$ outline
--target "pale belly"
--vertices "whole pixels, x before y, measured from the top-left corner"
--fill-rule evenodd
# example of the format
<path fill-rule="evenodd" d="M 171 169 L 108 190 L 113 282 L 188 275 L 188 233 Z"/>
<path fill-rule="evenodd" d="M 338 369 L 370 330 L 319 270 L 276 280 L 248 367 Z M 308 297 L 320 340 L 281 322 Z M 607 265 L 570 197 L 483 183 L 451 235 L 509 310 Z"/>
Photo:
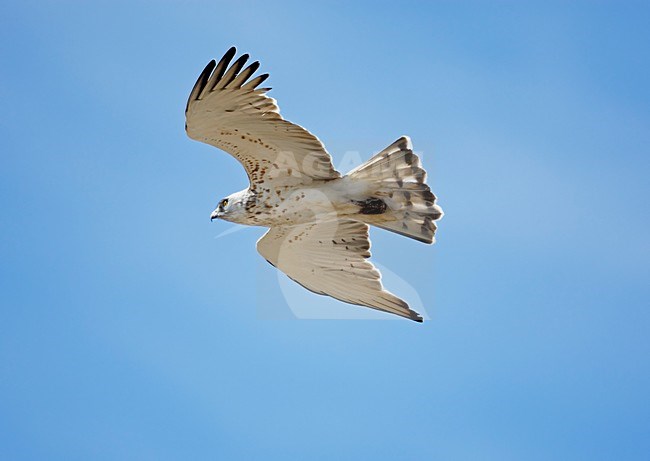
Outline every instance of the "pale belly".
<path fill-rule="evenodd" d="M 266 226 L 291 225 L 350 217 L 357 214 L 360 208 L 354 202 L 362 196 L 364 191 L 350 190 L 340 179 L 316 186 L 293 188 L 281 190 L 274 190 L 260 196 L 255 205 L 249 211 L 247 224 Z"/>

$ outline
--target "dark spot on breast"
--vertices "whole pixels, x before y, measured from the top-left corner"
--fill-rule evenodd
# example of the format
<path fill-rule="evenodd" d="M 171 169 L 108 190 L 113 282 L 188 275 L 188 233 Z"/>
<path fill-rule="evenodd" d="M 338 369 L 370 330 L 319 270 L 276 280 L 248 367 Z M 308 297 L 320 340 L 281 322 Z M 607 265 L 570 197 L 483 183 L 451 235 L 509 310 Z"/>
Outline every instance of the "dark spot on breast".
<path fill-rule="evenodd" d="M 373 215 L 382 214 L 386 211 L 387 207 L 386 203 L 382 200 L 378 198 L 370 198 L 363 201 L 353 201 L 354 204 L 360 207 L 359 213 L 364 214 Z"/>

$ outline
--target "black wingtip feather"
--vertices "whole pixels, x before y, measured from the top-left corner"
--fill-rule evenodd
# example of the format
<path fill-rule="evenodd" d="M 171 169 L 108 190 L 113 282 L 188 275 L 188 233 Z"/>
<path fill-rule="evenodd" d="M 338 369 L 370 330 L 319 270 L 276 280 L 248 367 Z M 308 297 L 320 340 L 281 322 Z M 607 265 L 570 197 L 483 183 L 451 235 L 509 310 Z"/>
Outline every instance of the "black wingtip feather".
<path fill-rule="evenodd" d="M 260 62 L 259 61 L 255 61 L 247 68 L 250 69 L 250 75 L 251 75 L 256 71 L 258 70 L 260 66 Z"/>
<path fill-rule="evenodd" d="M 410 312 L 411 316 L 409 317 L 410 319 L 419 323 L 423 323 L 423 317 L 418 313 L 414 311 L 410 310 Z"/>
<path fill-rule="evenodd" d="M 222 78 L 236 53 L 236 48 L 233 46 L 227 51 L 219 61 L 211 76 L 207 85 L 206 91 L 212 91 L 214 87 Z"/>
<path fill-rule="evenodd" d="M 206 66 L 202 72 L 198 80 L 210 78 L 209 77 L 213 70 L 216 66 L 216 62 L 213 58 Z"/>
<path fill-rule="evenodd" d="M 250 57 L 249 54 L 244 54 L 238 58 L 232 65 L 233 68 L 237 69 L 237 72 L 235 73 L 235 77 L 243 67 Z"/>
<path fill-rule="evenodd" d="M 232 46 L 223 56 L 220 61 L 220 63 L 225 61 L 229 63 L 235 55 L 237 51 L 235 46 Z"/>
<path fill-rule="evenodd" d="M 238 58 L 230 67 L 225 76 L 228 80 L 222 80 L 222 82 L 220 78 L 220 83 L 221 87 L 226 87 L 236 78 L 243 67 L 249 58 L 249 54 L 244 54 Z"/>
<path fill-rule="evenodd" d="M 186 107 L 186 112 L 188 111 L 189 105 L 192 100 L 196 100 L 206 84 L 209 79 L 210 75 L 216 66 L 215 60 L 211 60 L 206 66 L 198 78 L 190 94 Z"/>
<path fill-rule="evenodd" d="M 231 83 L 235 85 L 234 88 L 242 88 L 246 84 L 249 79 L 257 70 L 260 66 L 260 61 L 255 61 L 247 67 L 240 72 Z M 236 84 L 233 82 L 237 82 Z"/>
<path fill-rule="evenodd" d="M 270 74 L 266 73 L 255 78 L 255 83 L 253 87 L 253 89 L 257 88 L 262 83 L 269 78 Z"/>

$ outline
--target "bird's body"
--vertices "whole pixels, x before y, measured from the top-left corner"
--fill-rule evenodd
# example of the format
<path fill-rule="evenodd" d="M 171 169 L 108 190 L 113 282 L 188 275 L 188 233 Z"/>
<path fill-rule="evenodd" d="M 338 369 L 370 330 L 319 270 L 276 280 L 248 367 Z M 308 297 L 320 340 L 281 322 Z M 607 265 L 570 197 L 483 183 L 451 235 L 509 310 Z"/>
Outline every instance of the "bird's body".
<path fill-rule="evenodd" d="M 267 188 L 246 189 L 231 195 L 227 197 L 229 204 L 242 203 L 241 212 L 215 217 L 221 217 L 225 220 L 239 224 L 269 227 L 305 223 L 347 217 L 354 217 L 358 218 L 365 202 L 370 196 L 370 189 L 366 184 L 353 181 L 346 177 L 326 181 L 320 180 L 307 186 Z"/>
<path fill-rule="evenodd" d="M 435 198 L 425 181 L 426 175 L 418 157 L 412 152 L 410 139 L 404 136 L 343 177 L 334 169 L 329 155 L 320 141 L 305 129 L 283 119 L 274 100 L 265 94 L 270 88 L 256 88 L 268 75 L 251 78 L 260 63 L 243 68 L 248 56 L 244 55 L 230 65 L 236 49 L 231 48 L 219 63 L 210 62 L 199 78 L 190 95 L 186 112 L 186 130 L 191 138 L 219 147 L 237 158 L 247 171 L 251 186 L 222 200 L 211 216 L 240 224 L 270 227 L 269 231 L 257 242 L 258 251 L 272 264 L 309 290 L 345 301 L 389 312 L 418 321 L 423 320 L 406 303 L 383 288 L 379 273 L 369 261 L 368 225 L 373 225 L 427 243 L 434 242 L 435 223 L 442 215 Z"/>

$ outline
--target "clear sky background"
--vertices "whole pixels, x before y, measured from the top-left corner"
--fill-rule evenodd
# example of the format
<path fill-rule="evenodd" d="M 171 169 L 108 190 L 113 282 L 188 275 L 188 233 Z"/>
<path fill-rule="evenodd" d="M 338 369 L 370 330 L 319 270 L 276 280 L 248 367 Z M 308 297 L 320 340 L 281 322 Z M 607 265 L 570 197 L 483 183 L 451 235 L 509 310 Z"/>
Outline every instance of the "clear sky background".
<path fill-rule="evenodd" d="M 650 293 L 649 284 L 650 8 L 647 2 L 467 2 L 407 3 L 153 1 L 145 2 L 4 1 L 0 13 L 0 460 L 647 460 L 650 452 Z M 429 180 L 445 211 L 434 247 L 379 230 L 372 231 L 374 259 L 415 290 L 432 320 L 421 325 L 404 320 L 299 320 L 290 316 L 273 269 L 256 253 L 254 243 L 264 230 L 252 228 L 214 239 L 231 225 L 208 220 L 219 198 L 246 187 L 246 174 L 236 161 L 216 149 L 188 140 L 183 129 L 186 97 L 203 66 L 232 45 L 260 60 L 284 115 L 320 136 L 338 163 L 351 151 L 365 159 L 403 134 L 410 135 L 429 172 Z M 386 282 L 400 295 L 405 288 Z"/>

